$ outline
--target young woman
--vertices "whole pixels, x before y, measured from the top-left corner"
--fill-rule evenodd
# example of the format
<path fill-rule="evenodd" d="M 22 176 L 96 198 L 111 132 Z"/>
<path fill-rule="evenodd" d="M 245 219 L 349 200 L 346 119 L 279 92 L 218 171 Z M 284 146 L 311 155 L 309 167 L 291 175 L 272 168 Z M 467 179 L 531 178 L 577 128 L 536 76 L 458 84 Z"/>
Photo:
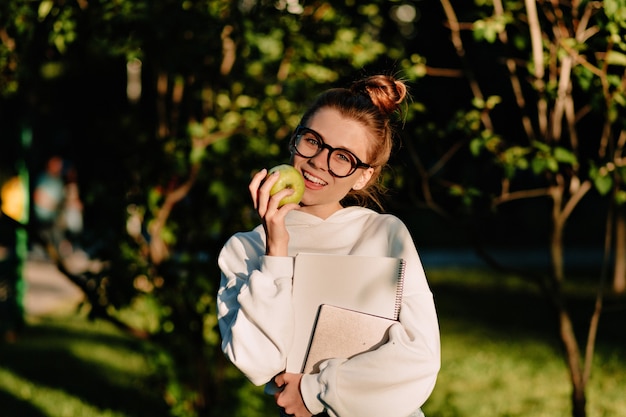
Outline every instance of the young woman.
<path fill-rule="evenodd" d="M 279 176 L 274 175 L 265 180 L 267 172 L 264 168 L 252 178 L 249 188 L 254 205 L 263 223 L 251 231 L 236 234 L 227 241 L 218 259 L 222 273 L 221 286 L 218 293 L 218 314 L 223 350 L 230 360 L 255 384 L 273 383 L 282 389 L 273 395 L 282 412 L 299 417 L 323 414 L 342 417 L 399 417 L 422 416 L 421 407 L 433 390 L 440 365 L 439 327 L 432 295 L 413 241 L 405 225 L 396 216 L 379 213 L 366 207 L 368 200 L 377 202 L 378 178 L 390 155 L 393 135 L 392 120 L 407 95 L 406 84 L 389 76 L 377 75 L 358 80 L 348 89 L 331 89 L 321 94 L 304 115 L 291 140 L 292 165 L 303 174 L 306 188 L 301 203 L 279 206 L 279 201 L 293 191 L 286 189 L 272 196 L 268 192 Z M 319 373 L 302 375 L 283 372 L 293 333 L 292 285 L 294 257 L 298 252 L 399 257 L 406 261 L 404 292 L 398 323 L 390 328 L 388 342 L 379 348 L 351 359 L 339 358 L 329 360 L 321 364 Z"/>

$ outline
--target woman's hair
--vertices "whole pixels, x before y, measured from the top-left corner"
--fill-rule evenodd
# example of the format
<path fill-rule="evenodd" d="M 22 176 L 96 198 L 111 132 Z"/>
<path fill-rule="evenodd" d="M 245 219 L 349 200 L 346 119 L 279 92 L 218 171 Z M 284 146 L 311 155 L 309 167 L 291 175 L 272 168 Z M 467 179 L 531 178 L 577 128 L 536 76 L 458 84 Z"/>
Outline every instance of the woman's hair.
<path fill-rule="evenodd" d="M 407 96 L 407 88 L 404 82 L 387 75 L 374 75 L 354 82 L 350 88 L 334 88 L 326 91 L 318 96 L 303 116 L 300 125 L 307 126 L 311 118 L 322 108 L 331 108 L 337 110 L 345 117 L 361 123 L 369 133 L 369 153 L 365 162 L 371 165 L 374 169 L 373 175 L 367 184 L 360 190 L 351 190 L 342 202 L 342 206 L 353 205 L 370 206 L 372 202 L 378 209 L 383 209 L 381 199 L 384 191 L 380 178 L 381 173 L 388 161 L 393 147 L 394 131 L 392 117 L 401 113 L 401 105 Z"/>

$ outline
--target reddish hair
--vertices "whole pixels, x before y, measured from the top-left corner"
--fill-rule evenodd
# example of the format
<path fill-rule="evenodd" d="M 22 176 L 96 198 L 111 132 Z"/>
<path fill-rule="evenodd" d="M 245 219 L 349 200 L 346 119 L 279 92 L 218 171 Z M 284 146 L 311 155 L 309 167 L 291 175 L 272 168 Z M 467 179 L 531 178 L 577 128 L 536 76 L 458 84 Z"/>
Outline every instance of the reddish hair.
<path fill-rule="evenodd" d="M 380 175 L 388 161 L 393 147 L 394 131 L 392 121 L 393 116 L 401 113 L 401 106 L 408 93 L 405 83 L 387 75 L 374 75 L 354 82 L 350 88 L 335 88 L 327 90 L 318 96 L 302 117 L 300 125 L 307 126 L 311 118 L 322 108 L 331 108 L 337 110 L 345 117 L 361 123 L 369 133 L 370 140 L 368 158 L 365 162 L 369 164 L 375 169 L 368 183 L 361 190 L 351 190 L 341 204 L 346 205 L 358 205 L 367 206 L 372 203 L 382 210 L 380 197 L 383 192 Z"/>

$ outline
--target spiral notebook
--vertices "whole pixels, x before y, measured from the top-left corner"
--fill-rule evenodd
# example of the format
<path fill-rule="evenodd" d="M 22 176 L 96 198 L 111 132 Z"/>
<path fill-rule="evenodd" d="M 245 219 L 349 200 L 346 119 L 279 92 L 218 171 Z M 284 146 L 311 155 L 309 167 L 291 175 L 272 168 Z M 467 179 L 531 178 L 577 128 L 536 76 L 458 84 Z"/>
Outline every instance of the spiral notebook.
<path fill-rule="evenodd" d="M 404 282 L 404 262 L 401 258 L 348 255 L 335 255 L 302 253 L 295 256 L 293 286 L 293 298 L 295 327 L 292 347 L 287 357 L 286 372 L 303 373 L 307 354 L 314 332 L 320 306 L 324 304 L 355 311 L 392 320 L 398 320 Z"/>

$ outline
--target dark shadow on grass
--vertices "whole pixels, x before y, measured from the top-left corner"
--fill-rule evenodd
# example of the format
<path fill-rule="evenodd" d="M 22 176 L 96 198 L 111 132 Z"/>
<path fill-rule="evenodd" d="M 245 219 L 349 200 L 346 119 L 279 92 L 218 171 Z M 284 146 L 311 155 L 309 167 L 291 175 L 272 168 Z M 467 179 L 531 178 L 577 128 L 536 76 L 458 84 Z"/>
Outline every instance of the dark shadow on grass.
<path fill-rule="evenodd" d="M 125 352 L 135 355 L 143 350 L 142 341 L 133 340 L 123 335 L 97 333 L 87 325 L 74 328 L 59 327 L 50 322 L 27 327 L 16 343 L 8 345 L 0 345 L 0 366 L 36 384 L 62 390 L 79 398 L 86 403 L 102 409 L 109 409 L 123 412 L 129 416 L 169 416 L 161 391 L 148 377 L 134 374 L 132 370 L 124 371 L 123 363 L 111 368 L 100 361 L 75 356 L 69 349 L 74 343 L 103 345 L 118 351 L 118 355 L 123 358 Z"/>
<path fill-rule="evenodd" d="M 33 406 L 30 402 L 16 398 L 12 395 L 4 391 L 0 390 L 0 412 L 3 417 L 47 417 L 47 415 L 42 413 L 39 409 Z"/>
<path fill-rule="evenodd" d="M 38 319 L 37 323 L 31 325 L 26 328 L 24 336 L 28 338 L 32 335 L 35 338 L 44 338 L 53 343 L 56 339 L 62 343 L 66 343 L 68 338 L 75 339 L 79 333 L 81 341 L 100 344 L 104 344 L 115 349 L 130 350 L 135 350 L 141 347 L 142 341 L 123 334 L 107 324 L 98 328 L 93 324 L 98 324 L 102 325 L 102 322 L 98 323 L 79 316 L 75 316 L 63 321 L 62 325 L 59 324 L 59 319 L 45 317 Z"/>
<path fill-rule="evenodd" d="M 469 332 L 484 333 L 488 336 L 511 341 L 519 341 L 530 339 L 541 340 L 560 349 L 561 343 L 559 338 L 557 318 L 555 311 L 545 297 L 539 291 L 525 290 L 514 290 L 504 287 L 463 285 L 455 283 L 435 283 L 430 285 L 434 294 L 444 336 L 448 325 Z M 626 297 L 606 297 L 600 321 L 596 345 L 599 351 L 621 353 L 626 366 L 626 334 L 623 330 L 626 319 Z M 568 296 L 567 306 L 572 318 L 580 346 L 584 346 L 595 301 L 595 294 Z"/>

